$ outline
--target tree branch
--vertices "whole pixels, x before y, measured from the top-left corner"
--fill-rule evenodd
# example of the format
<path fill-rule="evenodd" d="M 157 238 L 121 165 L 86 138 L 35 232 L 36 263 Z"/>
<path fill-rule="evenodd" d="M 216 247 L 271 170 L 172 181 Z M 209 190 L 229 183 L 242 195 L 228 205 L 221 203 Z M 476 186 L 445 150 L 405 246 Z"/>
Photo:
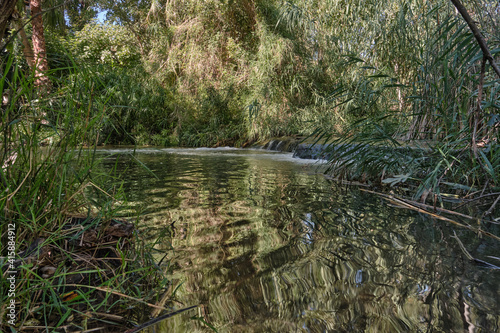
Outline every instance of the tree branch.
<path fill-rule="evenodd" d="M 489 62 L 495 71 L 500 79 L 500 69 L 496 64 L 492 55 L 487 45 L 486 41 L 476 25 L 468 13 L 466 9 L 459 0 L 450 0 L 462 16 L 468 25 L 477 41 L 482 51 L 484 56 Z"/>

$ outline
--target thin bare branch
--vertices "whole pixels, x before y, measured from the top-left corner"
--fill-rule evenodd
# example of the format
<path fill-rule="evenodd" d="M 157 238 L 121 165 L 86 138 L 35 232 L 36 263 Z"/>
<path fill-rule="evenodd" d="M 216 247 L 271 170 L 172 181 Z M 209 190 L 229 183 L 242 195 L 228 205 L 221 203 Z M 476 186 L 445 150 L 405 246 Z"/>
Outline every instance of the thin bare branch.
<path fill-rule="evenodd" d="M 492 55 L 487 45 L 487 43 L 483 36 L 466 9 L 459 0 L 450 0 L 462 16 L 468 25 L 477 41 L 484 55 L 491 65 L 495 71 L 500 79 L 500 69 L 496 64 Z"/>

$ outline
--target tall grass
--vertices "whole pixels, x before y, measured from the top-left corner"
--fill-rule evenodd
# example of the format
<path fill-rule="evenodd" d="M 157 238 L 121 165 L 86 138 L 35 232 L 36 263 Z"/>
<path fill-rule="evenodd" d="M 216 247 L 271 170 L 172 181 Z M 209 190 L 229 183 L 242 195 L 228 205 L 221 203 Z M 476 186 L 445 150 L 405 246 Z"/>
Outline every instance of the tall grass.
<path fill-rule="evenodd" d="M 345 117 L 355 114 L 342 136 L 331 143 L 331 148 L 336 150 L 331 159 L 330 172 L 339 177 L 368 181 L 373 184 L 407 185 L 414 198 L 424 200 L 431 197 L 435 202 L 443 200 L 443 192 L 452 196 L 482 195 L 497 191 L 499 185 L 498 130 L 495 126 L 498 116 L 499 80 L 488 70 L 484 86 L 487 98 L 481 101 L 482 117 L 480 128 L 481 148 L 477 156 L 471 146 L 473 134 L 472 115 L 477 106 L 478 86 L 482 54 L 467 26 L 454 15 L 443 16 L 425 41 L 426 48 L 420 55 L 419 66 L 414 68 L 415 77 L 404 86 L 389 78 L 390 72 L 371 75 L 367 73 L 358 77 L 353 84 L 346 84 L 341 80 L 330 101 Z M 399 90 L 403 90 L 405 108 L 400 108 L 396 103 Z M 318 127 L 317 134 L 327 137 L 332 133 Z M 358 65 L 360 69 L 368 68 L 364 61 Z M 428 11 L 428 15 L 435 15 L 435 11 Z"/>
<path fill-rule="evenodd" d="M 78 331 L 101 328 L 108 332 L 119 331 L 145 320 L 168 284 L 165 274 L 152 257 L 152 245 L 147 245 L 129 223 L 114 220 L 122 194 L 119 187 L 105 187 L 100 180 L 109 176 L 95 174 L 94 168 L 98 162 L 95 152 L 109 101 L 108 96 L 96 96 L 96 87 L 101 83 L 83 68 L 72 67 L 63 69 L 73 74 L 66 76 L 53 75 L 54 91 L 47 96 L 38 96 L 33 76 L 22 72 L 10 57 L 2 66 L 3 74 L 0 78 L 0 90 L 5 98 L 2 107 L 0 124 L 2 131 L 0 142 L 0 246 L 2 250 L 2 278 L 0 282 L 0 327 L 2 331 L 26 331 L 31 329 Z M 7 307 L 11 299 L 15 299 L 16 313 L 15 327 L 8 328 Z M 7 264 L 12 264 L 16 272 L 15 297 L 9 296 L 10 284 L 6 278 L 12 269 Z M 9 230 L 14 225 L 16 259 L 9 261 L 7 245 L 13 238 Z M 71 76 L 77 74 L 81 80 L 70 80 Z M 166 310 L 163 303 L 155 308 Z"/>

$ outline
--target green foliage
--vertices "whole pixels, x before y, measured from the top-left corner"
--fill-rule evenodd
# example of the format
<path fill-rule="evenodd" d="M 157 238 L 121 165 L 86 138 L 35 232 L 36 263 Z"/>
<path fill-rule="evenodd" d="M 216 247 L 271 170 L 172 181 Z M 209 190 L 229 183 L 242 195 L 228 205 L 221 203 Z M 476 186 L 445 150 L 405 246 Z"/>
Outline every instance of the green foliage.
<path fill-rule="evenodd" d="M 151 144 L 150 140 L 151 136 L 156 135 L 167 129 L 171 129 L 172 123 L 172 118 L 168 103 L 169 103 L 167 92 L 153 80 L 140 80 L 136 78 L 144 76 L 140 68 L 129 70 L 115 68 L 115 69 L 104 68 L 100 67 L 93 73 L 97 76 L 99 84 L 95 89 L 95 94 L 106 100 L 109 106 L 106 110 L 103 120 L 104 123 L 100 134 L 110 143 Z M 75 82 L 79 81 L 79 77 L 74 77 Z"/>
<path fill-rule="evenodd" d="M 68 24 L 71 30 L 75 31 L 79 31 L 83 29 L 85 25 L 91 23 L 92 20 L 96 18 L 97 14 L 97 9 L 84 2 L 78 1 L 72 0 L 74 1 L 67 1 L 66 6 L 66 13 Z"/>
<path fill-rule="evenodd" d="M 239 102 L 234 90 L 231 86 L 224 91 L 217 90 L 212 87 L 206 87 L 192 102 L 189 109 L 184 110 L 179 136 L 179 144 L 187 146 L 206 146 L 237 145 L 240 143 L 243 124 L 241 117 L 242 113 L 239 107 Z"/>
<path fill-rule="evenodd" d="M 108 11 L 109 24 L 91 22 L 64 38 L 49 37 L 49 49 L 56 50 L 65 44 L 87 71 L 98 78 L 91 88 L 93 99 L 108 103 L 100 124 L 89 137 L 102 143 L 203 146 L 238 145 L 250 140 L 275 136 L 320 134 L 333 137 L 345 135 L 340 143 L 396 147 L 397 143 L 423 139 L 438 142 L 430 150 L 432 159 L 398 149 L 393 153 L 379 149 L 356 154 L 351 161 L 332 165 L 332 169 L 344 174 L 373 177 L 378 182 L 390 177 L 402 181 L 420 179 L 427 189 L 443 182 L 460 182 L 450 170 L 462 164 L 469 185 L 484 180 L 483 175 L 467 173 L 466 167 L 494 178 L 495 158 L 491 156 L 486 159 L 476 152 L 472 156 L 461 152 L 460 162 L 453 159 L 471 143 L 471 113 L 476 109 L 481 52 L 468 28 L 456 14 L 450 1 L 427 2 L 422 0 L 360 1 L 329 0 L 317 1 L 293 0 L 284 2 L 251 0 L 141 2 L 123 1 L 118 3 L 102 0 L 98 5 Z M 485 81 L 479 139 L 496 140 L 498 133 L 494 126 L 498 118 L 499 82 L 487 70 Z M 491 5 L 483 1 L 473 1 L 474 12 L 489 41 L 494 55 L 498 58 L 498 20 Z M 59 77 L 77 86 L 84 76 L 81 72 Z M 52 52 L 52 66 L 68 66 L 68 59 Z M 87 103 L 89 115 L 100 114 L 93 103 Z"/>
<path fill-rule="evenodd" d="M 471 117 L 477 106 L 479 68 L 478 64 L 483 55 L 468 28 L 453 14 L 443 10 L 443 6 L 427 7 L 419 18 L 428 30 L 420 38 L 425 42 L 417 54 L 410 57 L 398 57 L 399 65 L 411 70 L 404 77 L 405 85 L 400 84 L 398 79 L 389 79 L 391 68 L 387 70 L 388 75 L 377 74 L 372 64 L 379 58 L 360 59 L 351 57 L 346 69 L 354 63 L 364 65 L 348 72 L 357 74 L 358 80 L 342 78 L 330 101 L 336 106 L 352 125 L 348 127 L 343 136 L 333 142 L 332 146 L 337 146 L 337 152 L 332 158 L 330 171 L 338 176 L 394 185 L 404 183 L 413 187 L 415 197 L 424 199 L 432 192 L 440 201 L 443 188 L 461 195 L 474 187 L 482 186 L 486 190 L 499 185 L 495 172 L 499 169 L 496 145 L 499 139 L 498 130 L 493 127 L 495 122 L 486 123 L 498 113 L 498 81 L 490 71 L 486 73 L 484 92 L 489 100 L 481 102 L 482 115 L 478 140 L 483 140 L 484 147 L 476 153 L 471 147 L 473 133 Z M 435 15 L 440 13 L 439 19 L 433 23 Z M 360 77 L 361 69 L 368 72 Z M 404 140 L 403 148 L 397 139 Z M 329 133 L 318 128 L 318 133 Z M 408 15 L 403 11 L 400 16 Z"/>
<path fill-rule="evenodd" d="M 122 26 L 137 38 L 134 42 L 137 48 L 141 50 L 144 75 L 150 75 L 169 92 L 171 108 L 165 112 L 173 125 L 169 128 L 163 127 L 164 132 L 170 130 L 170 135 L 178 135 L 179 144 L 195 145 L 204 144 L 211 145 L 282 134 L 292 134 L 303 129 L 302 120 L 317 122 L 318 118 L 309 114 L 318 103 L 318 97 L 333 81 L 330 73 L 314 59 L 315 49 L 307 45 L 311 34 L 300 30 L 290 31 L 282 18 L 284 14 L 278 2 L 268 2 L 242 0 L 230 1 L 230 5 L 217 1 L 177 1 L 163 4 L 152 2 L 150 8 L 138 8 L 126 15 L 125 11 L 109 5 L 110 15 L 117 22 L 128 22 Z M 209 110 L 214 96 L 226 96 L 221 99 L 227 99 L 228 94 L 232 95 L 228 113 L 225 107 L 214 107 L 222 111 L 216 116 Z M 255 100 L 261 105 L 260 111 L 250 118 L 247 113 L 248 108 Z M 161 142 L 158 131 L 149 129 L 149 125 L 142 128 L 151 132 L 157 142 Z M 98 56 L 93 56 L 94 61 L 99 61 Z M 327 117 L 321 114 L 322 121 Z"/>
<path fill-rule="evenodd" d="M 111 67 L 121 66 L 122 67 L 132 67 L 138 65 L 140 58 L 140 52 L 134 40 L 134 38 L 125 27 L 108 23 L 99 23 L 93 21 L 84 26 L 82 30 L 76 31 L 70 43 L 70 49 L 78 62 L 94 64 L 100 64 Z"/>
<path fill-rule="evenodd" d="M 88 72 L 75 68 L 66 69 L 71 75 L 57 75 L 50 78 L 62 88 L 46 96 L 35 99 L 34 75 L 26 75 L 14 64 L 12 55 L 8 61 L 0 64 L 5 74 L 0 77 L 0 91 L 6 99 L 2 102 L 0 148 L 0 246 L 5 249 L 8 235 L 15 238 L 16 302 L 17 313 L 16 324 L 57 328 L 74 324 L 78 330 L 113 324 L 107 319 L 84 316 L 82 311 L 112 311 L 116 314 L 126 310 L 126 320 L 116 325 L 130 326 L 132 320 L 142 321 L 144 311 L 138 306 L 136 311 L 131 310 L 136 305 L 155 300 L 159 292 L 168 282 L 155 264 L 149 247 L 139 238 L 127 250 L 122 240 L 117 241 L 115 249 L 106 244 L 107 251 L 114 254 L 119 264 L 110 269 L 112 265 L 106 257 L 107 266 L 100 266 L 97 252 L 104 250 L 79 245 L 85 231 L 94 230 L 98 236 L 120 209 L 119 201 L 124 199 L 120 187 L 113 185 L 106 187 L 107 174 L 99 174 L 94 171 L 99 162 L 95 154 L 100 129 L 104 123 L 104 114 L 109 105 L 109 97 L 98 98 L 95 89 L 100 84 Z M 75 287 L 75 276 L 88 276 L 96 284 Z M 0 281 L 0 290 L 5 291 L 10 287 L 5 278 Z M 65 300 L 67 290 L 75 290 L 75 299 Z M 9 303 L 8 293 L 1 292 L 1 304 Z M 1 319 L 0 327 L 4 332 L 8 329 L 5 318 Z M 43 269 L 48 267 L 54 269 L 50 276 L 44 276 Z M 75 220 L 82 223 L 72 222 L 75 215 L 94 216 Z M 8 234 L 8 225 L 14 226 L 14 237 Z M 28 254 L 30 245 L 40 254 Z M 82 142 L 88 143 L 92 148 L 84 148 Z M 2 267 L 9 266 L 3 257 Z M 83 257 L 90 266 L 81 263 Z M 77 248 L 83 249 L 83 253 L 76 253 Z M 89 250 L 94 251 L 94 256 L 88 254 Z M 74 74 L 79 80 L 71 80 Z M 61 83 L 61 77 L 69 79 Z"/>

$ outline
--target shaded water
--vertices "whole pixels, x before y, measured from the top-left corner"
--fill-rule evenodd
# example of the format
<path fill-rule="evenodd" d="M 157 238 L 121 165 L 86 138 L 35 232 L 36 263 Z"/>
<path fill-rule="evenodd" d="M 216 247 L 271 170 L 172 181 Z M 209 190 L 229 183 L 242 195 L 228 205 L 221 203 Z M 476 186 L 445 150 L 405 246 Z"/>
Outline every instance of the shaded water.
<path fill-rule="evenodd" d="M 122 172 L 129 201 L 143 212 L 142 221 L 156 234 L 173 223 L 171 261 L 174 285 L 182 284 L 176 292 L 177 308 L 199 304 L 199 308 L 166 320 L 155 327 L 155 332 L 210 332 L 209 328 L 191 316 L 200 317 L 223 332 L 500 332 L 500 272 L 475 266 L 466 260 L 456 241 L 450 237 L 453 232 L 452 226 L 412 212 L 389 206 L 378 197 L 358 190 L 339 187 L 316 173 L 318 165 L 308 165 L 309 161 L 292 159 L 290 154 L 253 150 L 221 149 L 147 149 L 138 151 L 136 157 L 156 174 L 158 179 L 133 162 L 126 150 L 106 151 L 120 154 L 103 159 L 103 166 L 110 169 L 116 165 Z M 471 253 L 478 258 L 491 260 L 487 256 L 499 256 L 499 243 L 457 228 L 457 233 Z M 170 244 L 164 243 L 160 247 L 169 248 Z"/>

